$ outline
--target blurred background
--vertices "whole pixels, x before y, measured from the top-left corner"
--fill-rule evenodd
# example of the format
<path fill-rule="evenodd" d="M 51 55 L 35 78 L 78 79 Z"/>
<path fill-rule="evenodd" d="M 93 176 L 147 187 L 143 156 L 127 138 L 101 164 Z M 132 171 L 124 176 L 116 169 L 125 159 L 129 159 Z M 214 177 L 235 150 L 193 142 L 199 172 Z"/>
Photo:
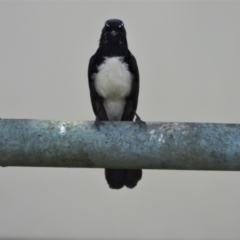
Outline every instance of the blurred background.
<path fill-rule="evenodd" d="M 129 48 L 137 60 L 140 72 L 140 89 L 138 113 L 144 121 L 240 123 L 240 112 L 239 108 L 240 96 L 240 69 L 239 65 L 240 53 L 240 2 L 236 1 L 0 1 L 0 118 L 54 119 L 59 120 L 91 120 L 95 119 L 90 102 L 87 74 L 88 62 L 97 49 L 101 31 L 107 19 L 118 18 L 124 21 L 127 32 Z M 240 239 L 240 172 L 232 172 L 143 170 L 143 178 L 135 189 L 110 190 L 104 178 L 104 169 L 19 168 L 0 168 L 0 239 L 236 239 Z"/>

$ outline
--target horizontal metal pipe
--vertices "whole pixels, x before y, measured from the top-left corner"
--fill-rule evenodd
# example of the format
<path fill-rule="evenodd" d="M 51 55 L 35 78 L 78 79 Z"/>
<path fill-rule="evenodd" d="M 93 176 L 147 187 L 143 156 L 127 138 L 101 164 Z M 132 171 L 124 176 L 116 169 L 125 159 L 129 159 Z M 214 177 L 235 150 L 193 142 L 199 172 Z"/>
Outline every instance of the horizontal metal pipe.
<path fill-rule="evenodd" d="M 50 167 L 71 167 L 104 168 L 128 168 L 167 169 L 206 170 L 240 170 L 240 124 L 189 123 L 152 123 L 148 122 L 146 127 L 134 122 L 104 122 L 100 125 L 99 130 L 93 126 L 93 122 L 70 121 L 31 120 L 19 119 L 0 119 L 0 166 L 27 166 Z"/>

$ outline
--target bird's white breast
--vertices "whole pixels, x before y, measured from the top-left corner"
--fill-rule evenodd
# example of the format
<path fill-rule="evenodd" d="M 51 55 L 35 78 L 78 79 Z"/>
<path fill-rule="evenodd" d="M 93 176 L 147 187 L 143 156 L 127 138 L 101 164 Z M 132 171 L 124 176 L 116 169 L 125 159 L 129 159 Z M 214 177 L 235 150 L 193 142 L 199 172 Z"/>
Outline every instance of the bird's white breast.
<path fill-rule="evenodd" d="M 95 88 L 97 92 L 100 96 L 104 98 L 104 102 L 103 104 L 106 110 L 107 116 L 108 114 L 108 119 L 113 121 L 116 120 L 121 120 L 125 105 L 125 98 L 130 94 L 132 83 L 132 75 L 128 69 L 128 64 L 124 63 L 122 57 L 112 57 L 108 58 L 106 57 L 103 63 L 97 67 L 99 72 L 93 75 Z"/>

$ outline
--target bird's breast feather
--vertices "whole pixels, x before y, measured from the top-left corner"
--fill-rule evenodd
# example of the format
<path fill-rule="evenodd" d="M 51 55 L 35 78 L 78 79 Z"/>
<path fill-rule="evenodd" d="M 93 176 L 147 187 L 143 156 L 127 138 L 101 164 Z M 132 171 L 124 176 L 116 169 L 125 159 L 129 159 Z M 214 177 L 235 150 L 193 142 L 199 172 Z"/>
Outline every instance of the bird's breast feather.
<path fill-rule="evenodd" d="M 121 99 L 126 97 L 130 94 L 132 85 L 132 81 L 133 77 L 131 73 L 128 68 L 128 64 L 124 62 L 124 58 L 122 57 L 105 57 L 105 60 L 98 66 L 97 67 L 98 72 L 93 74 L 94 85 L 97 92 L 101 97 L 111 99 Z"/>

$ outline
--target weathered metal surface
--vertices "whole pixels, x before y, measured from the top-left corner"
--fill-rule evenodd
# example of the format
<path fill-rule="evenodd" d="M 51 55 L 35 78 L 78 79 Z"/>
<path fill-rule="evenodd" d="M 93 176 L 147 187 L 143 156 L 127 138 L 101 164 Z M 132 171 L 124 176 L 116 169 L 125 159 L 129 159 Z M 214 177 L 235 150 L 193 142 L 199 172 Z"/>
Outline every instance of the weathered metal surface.
<path fill-rule="evenodd" d="M 203 170 L 240 170 L 240 125 L 234 124 L 190 123 L 147 123 L 147 128 L 141 128 L 138 124 L 131 122 L 105 122 L 101 125 L 99 130 L 93 127 L 93 122 L 68 121 L 31 120 L 7 119 L 0 119 L 0 166 L 24 166 L 57 167 L 120 168 L 174 169 Z"/>

